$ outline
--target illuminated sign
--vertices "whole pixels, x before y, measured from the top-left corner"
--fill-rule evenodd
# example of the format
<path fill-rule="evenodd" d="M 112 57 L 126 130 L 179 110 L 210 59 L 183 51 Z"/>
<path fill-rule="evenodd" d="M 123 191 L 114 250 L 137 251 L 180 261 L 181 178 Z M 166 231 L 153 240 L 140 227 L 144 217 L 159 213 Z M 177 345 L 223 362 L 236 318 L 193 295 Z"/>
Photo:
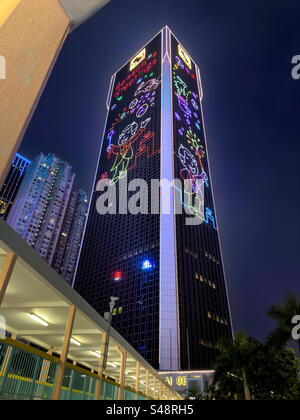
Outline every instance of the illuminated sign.
<path fill-rule="evenodd" d="M 176 379 L 176 384 L 179 386 L 183 386 L 181 387 L 187 386 L 187 377 L 185 376 L 178 376 Z"/>
<path fill-rule="evenodd" d="M 165 377 L 165 379 L 170 386 L 173 386 L 174 382 L 177 386 L 182 387 L 186 387 L 188 383 L 187 378 L 187 376 L 178 376 L 173 378 L 172 376 L 168 376 L 170 377 Z"/>
<path fill-rule="evenodd" d="M 146 49 L 145 49 L 142 51 L 133 59 L 132 60 L 130 64 L 130 71 L 134 70 L 146 57 Z"/>
<path fill-rule="evenodd" d="M 191 71 L 192 67 L 192 61 L 188 54 L 185 51 L 181 46 L 182 45 L 178 45 L 178 52 L 180 57 L 188 67 Z"/>

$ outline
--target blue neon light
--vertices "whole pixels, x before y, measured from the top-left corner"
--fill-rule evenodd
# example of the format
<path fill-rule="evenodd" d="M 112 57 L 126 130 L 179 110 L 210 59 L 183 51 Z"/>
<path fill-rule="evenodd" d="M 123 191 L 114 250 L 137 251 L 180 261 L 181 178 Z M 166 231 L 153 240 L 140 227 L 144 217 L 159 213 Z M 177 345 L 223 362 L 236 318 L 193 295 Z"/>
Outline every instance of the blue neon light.
<path fill-rule="evenodd" d="M 142 270 L 147 271 L 152 269 L 154 265 L 153 264 L 150 260 L 146 259 L 148 260 L 144 260 L 142 267 Z"/>

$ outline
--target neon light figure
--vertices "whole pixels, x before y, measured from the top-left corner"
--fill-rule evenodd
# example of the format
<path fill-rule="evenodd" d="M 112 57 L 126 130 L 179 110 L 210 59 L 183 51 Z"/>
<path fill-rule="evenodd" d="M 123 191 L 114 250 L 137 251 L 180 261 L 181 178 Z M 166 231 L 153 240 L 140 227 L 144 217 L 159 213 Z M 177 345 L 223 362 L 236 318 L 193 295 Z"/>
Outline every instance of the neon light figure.
<path fill-rule="evenodd" d="M 137 112 L 137 115 L 136 113 L 137 118 L 140 118 L 144 116 L 148 110 L 149 106 L 148 104 L 145 104 L 141 106 Z"/>
<path fill-rule="evenodd" d="M 139 127 L 137 123 L 135 122 L 133 122 L 125 128 L 122 132 L 119 137 L 118 144 L 120 145 L 124 145 L 127 141 L 133 137 L 134 137 L 137 132 Z"/>
<path fill-rule="evenodd" d="M 116 159 L 110 171 L 115 173 L 114 174 L 112 179 L 112 183 L 116 183 L 119 179 L 126 176 L 129 163 L 133 156 L 134 155 L 131 140 L 133 140 L 137 134 L 140 134 L 139 127 L 137 123 L 133 122 L 124 129 L 119 137 L 118 146 L 112 146 L 111 152 L 116 155 Z"/>
<path fill-rule="evenodd" d="M 145 129 L 147 127 L 151 120 L 151 118 L 147 118 L 146 120 L 141 122 L 141 129 Z"/>
<path fill-rule="evenodd" d="M 151 132 L 147 132 L 143 137 L 140 142 L 136 152 L 134 155 L 134 161 L 132 165 L 128 168 L 128 172 L 129 171 L 135 168 L 137 164 L 137 161 L 142 155 L 147 154 L 147 158 L 151 158 L 154 154 L 160 153 L 160 149 L 158 147 L 157 149 L 155 133 Z"/>
<path fill-rule="evenodd" d="M 206 208 L 206 217 L 205 221 L 208 225 L 210 221 L 211 222 L 213 226 L 214 229 L 217 230 L 214 216 L 212 210 L 210 208 Z"/>
<path fill-rule="evenodd" d="M 103 182 L 104 183 L 108 178 L 108 174 L 106 171 L 103 175 L 102 173 L 100 180 L 98 181 L 94 192 L 100 191 L 102 190 L 101 186 Z"/>
<path fill-rule="evenodd" d="M 136 166 L 138 158 L 147 152 L 147 158 L 149 158 L 155 154 L 160 152 L 160 150 L 156 149 L 155 136 L 154 132 L 147 132 L 142 138 L 142 135 L 145 131 L 147 126 L 151 120 L 150 118 L 141 123 L 141 127 L 138 130 L 138 124 L 134 122 L 123 131 L 119 139 L 119 145 L 113 145 L 110 152 L 116 156 L 115 161 L 111 169 L 113 175 L 111 183 L 113 184 L 118 182 L 122 178 L 126 176 L 128 171 L 132 170 Z M 135 147 L 136 153 L 133 146 L 134 146 L 138 140 L 140 140 L 139 144 Z M 130 161 L 134 158 L 133 162 L 130 167 Z"/>
<path fill-rule="evenodd" d="M 109 153 L 112 145 L 112 139 L 115 133 L 115 131 L 113 130 L 111 130 L 108 135 L 107 138 L 109 142 L 108 148 L 107 150 Z"/>
<path fill-rule="evenodd" d="M 182 69 L 186 68 L 185 67 L 184 65 L 178 56 L 176 56 L 175 59 L 178 66 Z"/>
<path fill-rule="evenodd" d="M 185 99 L 181 96 L 177 94 L 178 98 L 178 103 L 181 110 L 182 110 L 186 117 L 188 119 L 192 117 L 192 112 L 189 107 Z"/>
<path fill-rule="evenodd" d="M 130 110 L 134 109 L 138 103 L 138 99 L 137 98 L 135 99 L 131 102 L 130 107 L 129 105 Z"/>
<path fill-rule="evenodd" d="M 201 176 L 201 179 L 202 177 L 204 184 L 205 182 L 206 187 L 210 188 L 209 187 L 209 179 L 205 171 L 203 171 L 200 176 Z"/>
<path fill-rule="evenodd" d="M 179 158 L 184 168 L 180 171 L 181 178 L 185 181 L 184 184 L 185 199 L 187 199 L 186 206 L 190 209 L 191 213 L 203 219 L 204 221 L 204 181 L 200 173 L 199 168 L 197 161 L 191 152 L 185 147 L 181 145 L 178 151 Z"/>
<path fill-rule="evenodd" d="M 143 93 L 147 93 L 157 89 L 161 82 L 161 80 L 159 77 L 158 79 L 154 78 L 152 79 L 151 79 L 146 82 L 142 82 L 139 86 L 135 93 L 135 96 L 137 96 Z"/>
<path fill-rule="evenodd" d="M 197 110 L 199 110 L 199 106 L 198 105 L 194 99 L 191 100 L 193 107 Z"/>
<path fill-rule="evenodd" d="M 175 77 L 174 83 L 176 87 L 177 92 L 179 95 L 183 95 L 186 96 L 186 92 L 187 86 L 185 82 L 178 76 Z"/>
<path fill-rule="evenodd" d="M 201 141 L 197 136 L 197 135 L 190 130 L 187 131 L 187 136 L 188 142 L 191 146 L 191 150 L 199 150 L 201 146 Z"/>

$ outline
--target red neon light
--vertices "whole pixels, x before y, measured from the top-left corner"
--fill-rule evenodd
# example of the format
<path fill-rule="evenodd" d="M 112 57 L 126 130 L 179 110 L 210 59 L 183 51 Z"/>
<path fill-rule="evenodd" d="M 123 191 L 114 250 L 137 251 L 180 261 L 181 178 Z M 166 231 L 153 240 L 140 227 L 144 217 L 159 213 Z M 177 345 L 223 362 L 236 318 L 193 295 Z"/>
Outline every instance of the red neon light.
<path fill-rule="evenodd" d="M 130 87 L 134 84 L 134 82 L 147 73 L 157 64 L 157 58 L 155 58 L 150 62 L 148 64 L 146 61 L 143 63 L 135 70 L 130 74 L 122 82 L 118 82 L 116 88 L 115 86 L 115 90 L 114 97 L 117 98 L 118 97 L 126 91 Z M 156 57 L 157 53 L 156 54 L 152 56 Z"/>
<path fill-rule="evenodd" d="M 120 272 L 116 272 L 114 275 L 114 280 L 116 281 L 120 281 L 122 277 L 122 273 Z"/>

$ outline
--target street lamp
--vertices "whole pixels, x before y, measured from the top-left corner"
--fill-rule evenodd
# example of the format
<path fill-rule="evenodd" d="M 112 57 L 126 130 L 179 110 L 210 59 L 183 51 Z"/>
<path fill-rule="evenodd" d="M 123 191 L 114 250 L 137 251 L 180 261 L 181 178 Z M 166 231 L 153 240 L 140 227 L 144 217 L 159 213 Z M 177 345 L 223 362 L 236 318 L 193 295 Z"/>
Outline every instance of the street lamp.
<path fill-rule="evenodd" d="M 106 337 L 104 353 L 103 362 L 103 370 L 106 369 L 108 355 L 109 343 L 111 327 L 113 312 L 114 309 L 116 305 L 116 302 L 119 301 L 119 297 L 113 297 L 109 298 L 111 299 L 109 306 L 110 308 L 110 312 L 106 312 L 104 316 L 105 319 L 108 323 L 108 327 Z"/>

